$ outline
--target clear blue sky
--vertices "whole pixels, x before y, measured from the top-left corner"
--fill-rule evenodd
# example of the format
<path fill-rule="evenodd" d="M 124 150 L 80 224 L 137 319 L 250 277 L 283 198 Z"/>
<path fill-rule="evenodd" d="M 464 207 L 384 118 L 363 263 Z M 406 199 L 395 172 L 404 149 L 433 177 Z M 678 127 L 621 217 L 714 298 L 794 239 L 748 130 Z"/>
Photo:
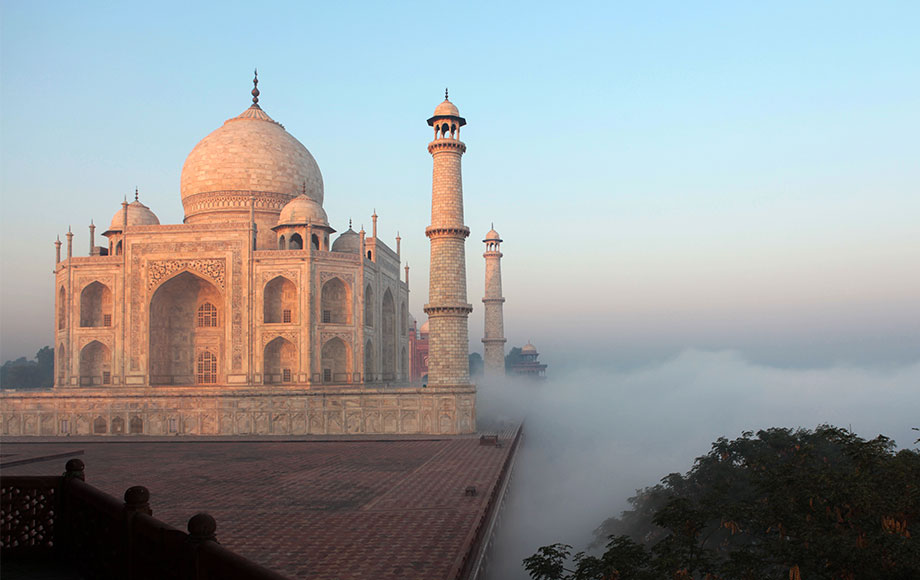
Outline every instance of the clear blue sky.
<path fill-rule="evenodd" d="M 259 66 L 263 108 L 309 148 L 324 171 L 327 213 L 338 230 L 365 224 L 376 207 L 384 239 L 400 234 L 411 271 L 411 309 L 418 318 L 426 298 L 430 178 L 427 119 L 446 87 L 467 120 L 464 168 L 467 221 L 474 233 L 467 245 L 472 347 L 481 348 L 482 238 L 492 221 L 505 240 L 504 279 L 508 345 L 534 340 L 548 361 L 605 355 L 625 364 L 689 347 L 740 350 L 752 358 L 786 366 L 907 362 L 920 358 L 920 38 L 920 5 L 913 2 L 834 2 L 458 3 L 193 3 L 7 2 L 2 5 L 0 143 L 2 155 L 2 328 L 1 359 L 27 355 L 52 342 L 52 241 L 73 226 L 76 255 L 86 254 L 90 218 L 103 228 L 135 185 L 163 223 L 180 223 L 179 176 L 184 158 L 200 139 L 248 106 L 252 68 Z"/>

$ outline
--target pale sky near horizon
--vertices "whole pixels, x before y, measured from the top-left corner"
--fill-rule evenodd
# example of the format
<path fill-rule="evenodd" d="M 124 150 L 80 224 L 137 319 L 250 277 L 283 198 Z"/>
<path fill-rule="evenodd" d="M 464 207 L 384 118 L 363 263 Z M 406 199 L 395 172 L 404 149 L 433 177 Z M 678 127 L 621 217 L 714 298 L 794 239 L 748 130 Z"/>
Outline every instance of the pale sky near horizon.
<path fill-rule="evenodd" d="M 511 347 L 532 340 L 550 365 L 595 358 L 633 365 L 688 348 L 738 350 L 752 360 L 780 366 L 891 365 L 920 360 L 920 34 L 920 5 L 912 2 L 500 3 L 198 3 L 6 2 L 0 8 L 0 360 L 32 355 L 52 340 L 54 238 L 73 226 L 75 255 L 86 255 L 90 218 L 101 233 L 134 187 L 163 223 L 182 223 L 179 177 L 184 159 L 198 141 L 249 105 L 253 66 L 259 68 L 262 107 L 312 152 L 324 174 L 327 212 L 333 227 L 344 232 L 350 219 L 370 230 L 370 214 L 377 209 L 381 239 L 402 235 L 403 256 L 410 263 L 410 311 L 419 319 L 426 299 L 431 168 L 427 120 L 446 87 L 468 123 L 463 132 L 466 221 L 473 233 L 467 244 L 471 349 L 482 351 L 483 237 L 493 221 L 502 236 L 506 334 Z"/>

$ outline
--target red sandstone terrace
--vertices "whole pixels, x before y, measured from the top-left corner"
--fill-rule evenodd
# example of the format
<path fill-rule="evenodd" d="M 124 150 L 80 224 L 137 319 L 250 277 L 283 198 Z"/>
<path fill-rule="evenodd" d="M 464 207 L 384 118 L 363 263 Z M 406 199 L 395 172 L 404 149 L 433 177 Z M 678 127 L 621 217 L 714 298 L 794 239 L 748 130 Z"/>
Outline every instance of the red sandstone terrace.
<path fill-rule="evenodd" d="M 60 475 L 65 461 L 60 455 L 77 452 L 86 465 L 86 482 L 120 499 L 128 487 L 144 484 L 150 491 L 150 503 L 154 517 L 183 530 L 189 517 L 200 510 L 212 514 L 218 523 L 217 537 L 221 545 L 257 563 L 292 578 L 376 578 L 411 579 L 466 578 L 476 566 L 510 471 L 518 439 L 510 431 L 498 436 L 499 445 L 482 445 L 479 437 L 432 439 L 273 441 L 210 441 L 206 440 L 156 441 L 120 440 L 28 443 L 4 441 L 2 462 L 6 465 L 34 457 L 57 455 L 54 459 L 2 468 L 3 475 Z"/>

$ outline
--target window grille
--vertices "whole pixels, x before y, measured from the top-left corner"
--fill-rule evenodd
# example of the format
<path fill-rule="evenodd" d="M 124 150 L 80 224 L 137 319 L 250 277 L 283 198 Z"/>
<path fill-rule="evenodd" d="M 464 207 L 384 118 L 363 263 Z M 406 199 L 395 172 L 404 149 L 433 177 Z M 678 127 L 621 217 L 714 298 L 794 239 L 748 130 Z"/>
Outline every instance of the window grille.
<path fill-rule="evenodd" d="M 284 309 L 282 315 L 282 322 L 288 324 L 292 322 L 292 313 L 291 309 Z"/>
<path fill-rule="evenodd" d="M 198 384 L 213 384 L 217 382 L 217 357 L 208 351 L 204 351 L 197 356 L 197 380 Z"/>
<path fill-rule="evenodd" d="M 112 326 L 112 315 L 110 314 L 104 314 L 103 317 L 103 326 L 108 327 Z"/>
<path fill-rule="evenodd" d="M 331 323 L 331 311 L 329 310 L 323 310 L 322 319 L 323 323 Z"/>
<path fill-rule="evenodd" d="M 218 325 L 217 308 L 211 303 L 204 303 L 199 307 L 198 312 L 197 326 L 203 328 L 217 327 Z"/>
<path fill-rule="evenodd" d="M 170 418 L 168 422 L 169 422 L 169 432 L 172 433 L 177 433 L 178 431 L 177 419 L 173 418 Z"/>
<path fill-rule="evenodd" d="M 106 385 L 110 384 L 111 382 L 111 375 L 110 371 L 103 371 L 102 376 L 102 383 Z"/>
<path fill-rule="evenodd" d="M 323 380 L 326 384 L 332 382 L 332 370 L 327 368 L 328 369 L 324 369 L 323 374 Z"/>
<path fill-rule="evenodd" d="M 283 369 L 282 377 L 282 381 L 288 383 L 286 382 L 291 382 L 292 378 L 292 376 L 291 369 L 284 368 L 286 369 Z"/>

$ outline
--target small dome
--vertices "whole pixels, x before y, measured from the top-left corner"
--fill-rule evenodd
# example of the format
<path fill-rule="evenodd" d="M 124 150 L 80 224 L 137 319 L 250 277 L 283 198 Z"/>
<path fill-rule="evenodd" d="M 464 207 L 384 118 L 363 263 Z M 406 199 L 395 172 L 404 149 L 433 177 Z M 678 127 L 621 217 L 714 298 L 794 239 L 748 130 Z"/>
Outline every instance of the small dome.
<path fill-rule="evenodd" d="M 438 105 L 435 110 L 433 115 L 434 117 L 447 116 L 459 117 L 459 111 L 457 107 L 445 97 L 445 100 Z"/>
<path fill-rule="evenodd" d="M 496 230 L 494 230 L 494 225 L 493 228 L 487 233 L 485 239 L 482 241 L 495 241 L 502 242 L 500 236 Z"/>
<path fill-rule="evenodd" d="M 521 353 L 524 354 L 535 354 L 538 352 L 537 351 L 536 347 L 532 344 L 528 342 L 523 348 L 522 346 Z"/>
<path fill-rule="evenodd" d="M 160 225 L 158 218 L 149 208 L 137 200 L 127 205 L 127 226 L 154 225 Z M 118 210 L 113 217 L 109 229 L 114 230 L 121 231 L 124 224 L 124 219 L 123 210 Z"/>
<path fill-rule="evenodd" d="M 349 226 L 349 229 L 341 234 L 334 242 L 332 245 L 332 252 L 355 253 L 360 253 L 360 235 Z"/>
<path fill-rule="evenodd" d="M 428 335 L 429 333 L 429 321 L 426 320 L 426 322 L 422 324 L 422 325 L 419 330 L 420 334 L 424 335 Z"/>
<path fill-rule="evenodd" d="M 282 208 L 279 219 L 278 225 L 300 225 L 308 223 L 322 225 L 328 225 L 327 215 L 322 207 L 318 202 L 303 193 L 289 202 Z"/>

